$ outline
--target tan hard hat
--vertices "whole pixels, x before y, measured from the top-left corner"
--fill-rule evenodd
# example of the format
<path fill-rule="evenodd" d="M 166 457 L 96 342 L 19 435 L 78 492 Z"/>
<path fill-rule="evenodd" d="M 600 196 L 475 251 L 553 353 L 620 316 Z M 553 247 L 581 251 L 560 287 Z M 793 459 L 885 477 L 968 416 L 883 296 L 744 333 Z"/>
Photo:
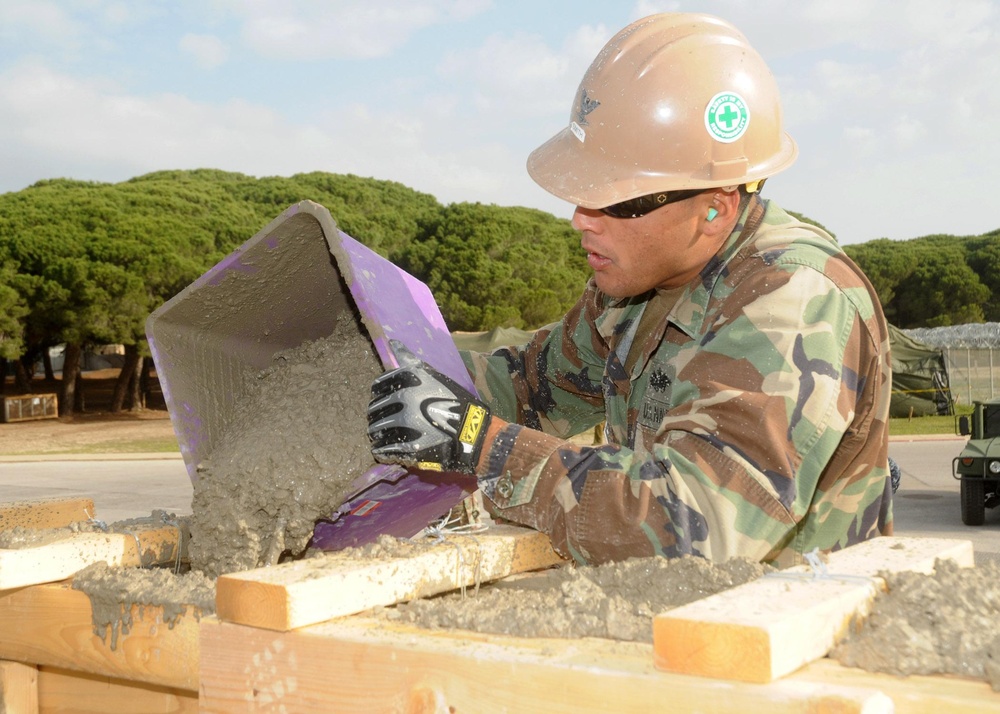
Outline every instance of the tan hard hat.
<path fill-rule="evenodd" d="M 665 13 L 651 16 L 631 24 L 612 38 L 595 59 L 579 86 L 568 126 L 529 155 L 527 166 L 529 174 L 543 188 L 561 198 L 587 208 L 599 208 L 654 192 L 751 184 L 791 166 L 797 155 L 797 147 L 782 127 L 782 112 L 776 82 L 763 60 L 736 28 L 719 18 L 702 14 Z"/>

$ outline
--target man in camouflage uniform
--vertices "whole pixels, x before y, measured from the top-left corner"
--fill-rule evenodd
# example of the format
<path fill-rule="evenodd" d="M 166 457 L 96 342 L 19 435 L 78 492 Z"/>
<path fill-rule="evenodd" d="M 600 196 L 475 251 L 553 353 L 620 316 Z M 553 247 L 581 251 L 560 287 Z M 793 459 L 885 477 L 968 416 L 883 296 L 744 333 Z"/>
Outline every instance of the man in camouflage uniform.
<path fill-rule="evenodd" d="M 764 179 L 793 163 L 797 147 L 782 129 L 777 87 L 765 64 L 734 27 L 707 15 L 662 14 L 638 21 L 615 36 L 597 57 L 580 85 L 568 127 L 530 155 L 527 169 L 541 186 L 578 206 L 573 219 L 594 274 L 578 303 L 560 322 L 539 330 L 529 345 L 464 356 L 480 394 L 477 398 L 401 349 L 401 367 L 375 380 L 369 415 L 374 457 L 384 461 L 475 473 L 493 515 L 549 533 L 556 550 L 580 562 L 599 563 L 634 556 L 695 554 L 719 561 L 738 555 L 787 566 L 815 548 L 829 552 L 892 530 L 887 451 L 890 376 L 887 328 L 874 289 L 828 234 L 794 219 L 758 194 Z M 606 445 L 583 446 L 566 440 L 604 421 Z"/>

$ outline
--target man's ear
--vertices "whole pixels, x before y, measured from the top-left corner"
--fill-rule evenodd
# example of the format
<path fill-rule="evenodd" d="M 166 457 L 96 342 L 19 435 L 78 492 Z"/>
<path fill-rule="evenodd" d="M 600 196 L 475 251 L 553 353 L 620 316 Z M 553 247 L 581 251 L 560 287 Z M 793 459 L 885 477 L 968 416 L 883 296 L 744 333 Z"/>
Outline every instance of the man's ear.
<path fill-rule="evenodd" d="M 703 222 L 703 232 L 707 235 L 715 235 L 724 232 L 728 234 L 739 218 L 740 194 L 738 190 L 732 191 L 726 191 L 719 189 L 712 194 L 711 199 L 707 207 Z"/>

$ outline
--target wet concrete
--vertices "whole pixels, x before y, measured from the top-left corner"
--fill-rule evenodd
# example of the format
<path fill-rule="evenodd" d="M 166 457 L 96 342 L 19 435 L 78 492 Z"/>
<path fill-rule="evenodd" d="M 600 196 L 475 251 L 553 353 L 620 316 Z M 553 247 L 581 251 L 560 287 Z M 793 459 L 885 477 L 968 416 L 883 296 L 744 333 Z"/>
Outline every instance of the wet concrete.
<path fill-rule="evenodd" d="M 451 593 L 435 598 L 412 601 L 380 612 L 387 619 L 406 622 L 433 629 L 459 629 L 516 636 L 565 638 L 598 637 L 623 641 L 652 642 L 651 620 L 654 615 L 754 580 L 773 568 L 744 559 L 733 559 L 719 565 L 690 555 L 679 559 L 638 558 L 590 567 L 567 566 L 485 586 L 473 594 Z"/>
<path fill-rule="evenodd" d="M 190 556 L 192 568 L 213 576 L 270 565 L 304 554 L 317 520 L 330 515 L 351 493 L 353 482 L 375 463 L 370 452 L 365 408 L 370 400 L 371 381 L 383 370 L 368 337 L 351 313 L 342 313 L 331 336 L 277 353 L 270 367 L 250 379 L 222 440 L 199 467 L 192 505 Z"/>
<path fill-rule="evenodd" d="M 996 627 L 1000 616 L 1000 565 L 993 562 L 973 568 L 960 568 L 952 561 L 939 561 L 932 575 L 908 572 L 883 575 L 888 589 L 876 598 L 872 611 L 829 655 L 847 665 L 901 676 L 951 674 L 987 680 L 995 691 L 1000 691 L 1000 633 Z"/>

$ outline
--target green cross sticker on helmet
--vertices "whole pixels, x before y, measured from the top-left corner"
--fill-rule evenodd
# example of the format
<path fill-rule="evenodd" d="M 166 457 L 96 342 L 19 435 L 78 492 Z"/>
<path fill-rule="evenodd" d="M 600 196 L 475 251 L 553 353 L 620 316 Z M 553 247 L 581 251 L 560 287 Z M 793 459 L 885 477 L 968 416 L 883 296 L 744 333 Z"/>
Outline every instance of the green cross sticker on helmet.
<path fill-rule="evenodd" d="M 710 136 L 723 143 L 731 143 L 738 140 L 746 132 L 750 119 L 749 109 L 745 101 L 740 95 L 733 92 L 720 92 L 711 99 L 706 108 L 705 117 L 705 124 Z"/>

